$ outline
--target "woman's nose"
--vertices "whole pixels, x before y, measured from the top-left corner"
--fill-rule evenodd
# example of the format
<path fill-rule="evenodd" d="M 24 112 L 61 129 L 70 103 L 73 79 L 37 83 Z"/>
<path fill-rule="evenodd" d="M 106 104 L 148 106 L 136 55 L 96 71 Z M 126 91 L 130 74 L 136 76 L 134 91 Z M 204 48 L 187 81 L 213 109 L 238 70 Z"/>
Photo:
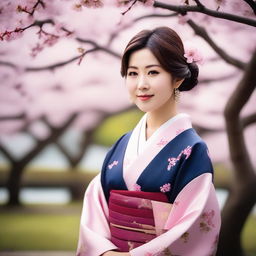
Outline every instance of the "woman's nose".
<path fill-rule="evenodd" d="M 142 90 L 143 89 L 148 89 L 149 85 L 147 80 L 145 76 L 139 76 L 138 79 L 137 85 L 138 89 Z"/>

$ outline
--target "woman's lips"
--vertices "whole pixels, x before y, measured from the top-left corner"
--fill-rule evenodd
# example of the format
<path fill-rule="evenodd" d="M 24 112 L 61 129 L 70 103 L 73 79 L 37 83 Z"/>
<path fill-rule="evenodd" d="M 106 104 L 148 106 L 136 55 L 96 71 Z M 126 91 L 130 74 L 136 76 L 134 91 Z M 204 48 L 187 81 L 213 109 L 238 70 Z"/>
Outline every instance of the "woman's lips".
<path fill-rule="evenodd" d="M 137 97 L 142 101 L 146 101 L 150 99 L 150 98 L 154 96 L 152 95 L 138 95 Z"/>

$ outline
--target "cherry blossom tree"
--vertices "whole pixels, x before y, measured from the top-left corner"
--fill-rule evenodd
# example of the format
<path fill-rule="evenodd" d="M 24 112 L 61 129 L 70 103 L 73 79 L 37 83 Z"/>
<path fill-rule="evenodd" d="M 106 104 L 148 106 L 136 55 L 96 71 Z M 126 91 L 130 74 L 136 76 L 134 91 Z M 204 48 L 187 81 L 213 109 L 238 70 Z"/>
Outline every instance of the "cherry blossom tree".
<path fill-rule="evenodd" d="M 131 108 L 122 80 L 119 75 L 119 59 L 126 43 L 136 32 L 142 29 L 165 25 L 175 28 L 185 42 L 188 58 L 197 57 L 195 47 L 204 53 L 204 63 L 201 67 L 199 85 L 196 89 L 181 96 L 180 109 L 191 114 L 194 125 L 205 135 L 210 148 L 211 155 L 215 161 L 226 159 L 229 151 L 233 168 L 233 178 L 230 183 L 228 199 L 222 211 L 222 227 L 218 255 L 243 255 L 240 239 L 243 226 L 256 200 L 256 190 L 255 159 L 251 156 L 255 147 L 255 138 L 251 136 L 255 130 L 256 115 L 254 106 L 256 77 L 254 72 L 256 64 L 255 44 L 256 40 L 255 28 L 256 3 L 252 0 L 236 0 L 230 1 L 220 0 L 204 1 L 197 0 L 173 1 L 131 0 L 83 0 L 79 1 L 69 0 L 39 0 L 13 1 L 3 0 L 0 5 L 1 14 L 0 19 L 1 59 L 0 88 L 1 106 L 0 110 L 1 152 L 9 161 L 11 170 L 8 185 L 10 196 L 9 204 L 17 204 L 21 176 L 29 162 L 53 142 L 74 166 L 80 161 L 87 146 L 91 143 L 94 129 L 108 116 Z M 79 154 L 73 158 L 58 140 L 71 127 L 80 130 L 84 135 Z M 29 133 L 33 140 L 33 146 L 17 159 L 8 148 L 10 137 L 23 132 Z M 221 139 L 222 147 L 212 143 L 218 141 L 216 134 Z"/>

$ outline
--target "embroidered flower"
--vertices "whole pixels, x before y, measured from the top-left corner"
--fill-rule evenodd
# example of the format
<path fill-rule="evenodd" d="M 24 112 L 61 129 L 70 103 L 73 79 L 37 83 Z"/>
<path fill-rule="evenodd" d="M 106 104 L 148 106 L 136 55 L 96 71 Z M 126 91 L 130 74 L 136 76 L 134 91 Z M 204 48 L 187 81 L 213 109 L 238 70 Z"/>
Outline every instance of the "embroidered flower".
<path fill-rule="evenodd" d="M 185 159 L 186 159 L 190 156 L 192 149 L 192 147 L 191 146 L 187 146 L 187 148 L 183 150 L 184 151 L 182 153 L 187 156 L 186 157 Z"/>
<path fill-rule="evenodd" d="M 160 191 L 164 193 L 170 191 L 171 187 L 171 184 L 170 183 L 166 183 L 168 184 L 164 184 L 163 186 L 160 186 Z"/>
<path fill-rule="evenodd" d="M 174 157 L 168 158 L 168 163 L 169 161 L 167 168 L 167 169 L 169 172 L 171 168 L 176 165 L 177 161 L 179 161 L 181 159 L 182 155 L 185 155 L 186 156 L 185 160 L 186 159 L 190 156 L 192 149 L 192 147 L 191 146 L 187 146 L 184 150 L 181 151 L 177 158 Z"/>
<path fill-rule="evenodd" d="M 175 166 L 177 159 L 175 158 L 168 158 L 168 161 L 169 163 L 167 168 L 168 172 L 171 168 L 171 167 Z"/>
<path fill-rule="evenodd" d="M 163 146 L 167 144 L 169 142 L 166 140 L 162 139 L 156 144 L 159 146 Z"/>
<path fill-rule="evenodd" d="M 108 166 L 109 169 L 112 169 L 114 165 L 115 166 L 118 165 L 118 161 L 116 160 L 114 161 L 110 164 Z"/>
<path fill-rule="evenodd" d="M 137 184 L 134 184 L 133 187 L 133 189 L 131 190 L 136 191 L 141 191 L 141 186 Z"/>
<path fill-rule="evenodd" d="M 176 130 L 176 135 L 178 135 L 184 131 L 184 129 L 180 129 Z"/>
<path fill-rule="evenodd" d="M 215 226 L 213 222 L 213 218 L 215 214 L 215 211 L 214 210 L 210 210 L 212 211 L 204 212 L 201 216 L 202 221 L 200 223 L 200 230 L 204 232 L 209 232 L 212 228 L 216 227 Z"/>
<path fill-rule="evenodd" d="M 186 232 L 181 236 L 181 238 L 183 241 L 183 243 L 187 243 L 189 239 L 189 234 L 190 233 Z"/>
<path fill-rule="evenodd" d="M 176 161 L 179 161 L 183 153 L 183 151 L 181 151 L 181 152 L 176 159 Z"/>
<path fill-rule="evenodd" d="M 150 200 L 146 199 L 142 199 L 139 205 L 138 204 L 138 208 L 143 208 L 152 209 L 152 205 Z"/>

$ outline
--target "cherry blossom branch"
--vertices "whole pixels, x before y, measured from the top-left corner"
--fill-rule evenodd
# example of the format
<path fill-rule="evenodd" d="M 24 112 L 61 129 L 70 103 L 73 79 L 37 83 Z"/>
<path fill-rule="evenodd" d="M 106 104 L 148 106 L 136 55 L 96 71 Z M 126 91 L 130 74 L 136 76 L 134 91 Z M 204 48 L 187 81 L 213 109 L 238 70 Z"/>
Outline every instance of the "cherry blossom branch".
<path fill-rule="evenodd" d="M 26 6 L 24 7 L 23 8 L 20 4 L 19 6 L 18 4 L 17 11 L 22 12 L 24 12 L 32 16 L 33 16 L 35 11 L 36 11 L 36 8 L 40 5 L 44 8 L 45 8 L 45 4 L 42 0 L 38 0 L 34 5 L 32 8 L 32 11 L 29 11 Z"/>
<path fill-rule="evenodd" d="M 237 72 L 233 73 L 232 73 L 225 75 L 215 78 L 211 78 L 199 79 L 198 83 L 202 84 L 206 84 L 214 82 L 223 81 L 227 80 L 234 77 L 237 73 Z"/>
<path fill-rule="evenodd" d="M 147 18 L 156 18 L 167 17 L 165 18 L 175 17 L 179 14 L 178 13 L 175 13 L 171 14 L 153 14 L 141 16 L 132 20 L 131 21 L 131 22 L 124 25 L 119 29 L 117 29 L 112 33 L 111 33 L 107 43 L 106 45 L 109 47 L 114 40 L 119 34 L 121 31 L 129 28 L 133 26 L 133 22 L 134 23 Z"/>
<path fill-rule="evenodd" d="M 256 123 L 256 113 L 254 113 L 245 117 L 241 120 L 243 128 L 244 127 L 246 127 L 254 123 Z"/>
<path fill-rule="evenodd" d="M 121 13 L 123 15 L 124 15 L 129 11 L 130 11 L 133 6 L 139 1 L 137 0 L 133 0 L 132 4 L 129 6 L 127 10 Z"/>
<path fill-rule="evenodd" d="M 0 59 L 0 65 L 9 67 L 15 69 L 19 68 L 14 64 L 10 62 L 5 61 L 1 61 Z"/>
<path fill-rule="evenodd" d="M 205 8 L 205 6 L 198 0 L 193 0 L 196 2 L 197 6 L 201 8 Z"/>
<path fill-rule="evenodd" d="M 243 0 L 251 7 L 255 14 L 256 16 L 256 2 L 252 0 Z"/>
<path fill-rule="evenodd" d="M 80 38 L 76 38 L 77 41 L 83 43 L 91 44 L 94 47 L 84 52 L 82 48 L 82 53 L 77 56 L 74 57 L 65 61 L 60 62 L 50 65 L 43 66 L 39 67 L 27 67 L 23 68 L 25 71 L 30 72 L 35 72 L 47 70 L 53 70 L 78 60 L 79 61 L 78 63 L 79 65 L 86 54 L 91 53 L 97 51 L 102 51 L 116 58 L 120 59 L 121 57 L 121 55 L 119 53 L 115 52 L 108 48 L 103 46 L 101 46 L 95 42 L 91 40 L 88 40 Z M 16 65 L 10 62 L 2 61 L 0 61 L 0 65 L 5 65 L 13 68 L 15 69 L 19 68 Z"/>
<path fill-rule="evenodd" d="M 56 69 L 57 68 L 64 66 L 77 60 L 79 61 L 78 64 L 80 64 L 85 55 L 91 52 L 93 52 L 97 50 L 97 48 L 93 48 L 89 50 L 88 50 L 83 53 L 68 60 L 60 62 L 50 65 L 43 66 L 39 67 L 27 67 L 26 66 L 25 71 L 30 72 L 35 72 L 39 71 L 52 70 L 52 71 Z"/>
<path fill-rule="evenodd" d="M 5 32 L 1 33 L 0 34 L 0 40 L 7 40 L 12 37 L 13 34 L 17 33 L 21 33 L 28 29 L 32 27 L 37 26 L 41 29 L 42 29 L 43 25 L 46 24 L 50 24 L 54 25 L 54 23 L 51 19 L 47 19 L 45 20 L 41 20 L 43 21 L 38 20 L 31 24 L 23 28 L 20 28 L 18 27 L 13 30 L 9 31 L 6 30 Z"/>
<path fill-rule="evenodd" d="M 20 113 L 22 114 L 14 115 L 4 116 L 0 116 L 0 121 L 4 121 L 15 120 L 23 120 L 25 117 L 26 119 L 26 117 L 25 113 Z"/>
<path fill-rule="evenodd" d="M 213 17 L 234 21 L 240 23 L 245 24 L 256 27 L 256 20 L 251 19 L 236 15 L 234 15 L 229 13 L 216 11 L 209 9 L 204 6 L 197 6 L 199 5 L 194 6 L 184 5 L 179 5 L 181 6 L 167 4 L 157 1 L 155 1 L 153 6 L 157 8 L 160 8 L 169 10 L 174 11 L 183 15 L 186 15 L 188 11 L 189 12 L 197 12 L 206 14 Z"/>
<path fill-rule="evenodd" d="M 10 150 L 8 150 L 3 146 L 0 144 L 0 152 L 2 152 L 5 157 L 11 162 L 9 163 L 14 163 L 17 161 L 15 159 L 9 151 Z"/>
<path fill-rule="evenodd" d="M 174 17 L 178 16 L 178 13 L 173 13 L 171 14 L 155 14 L 145 15 L 134 19 L 133 22 L 135 22 L 139 21 L 143 19 L 150 18 L 167 18 Z"/>
<path fill-rule="evenodd" d="M 246 64 L 243 62 L 229 55 L 214 42 L 207 32 L 204 27 L 198 25 L 193 21 L 191 19 L 187 21 L 187 22 L 198 36 L 202 37 L 215 51 L 220 57 L 228 63 L 238 68 L 243 70 L 244 69 Z"/>
<path fill-rule="evenodd" d="M 99 46 L 95 43 L 97 46 L 91 49 L 86 51 L 83 53 L 68 60 L 60 62 L 50 65 L 39 67 L 29 67 L 25 68 L 25 71 L 30 72 L 34 72 L 48 70 L 53 70 L 59 67 L 61 67 L 68 64 L 73 62 L 77 60 L 79 60 L 79 63 L 77 64 L 80 64 L 85 55 L 92 52 L 98 51 L 100 50 L 109 54 L 117 58 L 120 58 L 121 56 L 115 52 L 111 50 L 101 46 Z M 81 39 L 80 42 L 89 42 L 89 41 Z"/>

